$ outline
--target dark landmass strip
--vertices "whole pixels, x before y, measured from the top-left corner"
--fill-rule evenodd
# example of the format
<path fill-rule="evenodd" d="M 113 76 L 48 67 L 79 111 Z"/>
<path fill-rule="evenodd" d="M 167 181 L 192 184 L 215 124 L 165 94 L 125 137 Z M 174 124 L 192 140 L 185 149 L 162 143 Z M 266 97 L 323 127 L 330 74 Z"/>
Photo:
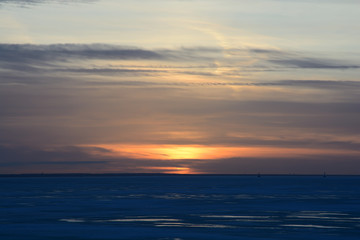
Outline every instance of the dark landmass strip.
<path fill-rule="evenodd" d="M 281 177 L 283 176 L 287 177 L 292 176 L 300 177 L 315 176 L 325 177 L 332 176 L 360 176 L 360 175 L 356 175 L 334 174 L 327 175 L 319 174 L 260 174 L 262 175 L 256 174 L 178 174 L 156 173 L 93 173 L 95 174 L 89 173 L 50 173 L 48 174 L 42 173 L 38 174 L 0 174 L 0 178 L 15 177 L 113 177 L 136 176 L 185 176 L 183 177 L 190 176 L 251 176 L 258 177 L 277 176 Z"/>

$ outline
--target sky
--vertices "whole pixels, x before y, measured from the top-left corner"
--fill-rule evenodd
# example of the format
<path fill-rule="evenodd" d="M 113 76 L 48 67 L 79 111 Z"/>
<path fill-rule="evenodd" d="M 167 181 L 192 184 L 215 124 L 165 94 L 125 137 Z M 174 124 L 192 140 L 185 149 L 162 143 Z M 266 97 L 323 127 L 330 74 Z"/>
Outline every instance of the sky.
<path fill-rule="evenodd" d="M 320 174 L 360 174 L 360 2 L 356 0 L 135 0 L 75 0 L 71 1 L 49 0 L 0 0 L 0 174 L 37 173 L 168 173 L 191 174 Z"/>

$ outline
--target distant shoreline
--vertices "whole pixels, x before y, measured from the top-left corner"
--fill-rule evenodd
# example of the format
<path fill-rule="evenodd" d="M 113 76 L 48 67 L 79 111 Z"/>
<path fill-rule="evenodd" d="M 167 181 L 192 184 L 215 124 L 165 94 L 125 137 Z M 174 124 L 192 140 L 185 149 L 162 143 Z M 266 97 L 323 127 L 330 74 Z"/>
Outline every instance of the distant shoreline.
<path fill-rule="evenodd" d="M 185 176 L 183 177 L 192 176 L 200 176 L 198 177 L 207 176 L 241 176 L 248 177 L 246 176 L 259 177 L 293 177 L 291 176 L 298 177 L 315 177 L 313 176 L 322 177 L 334 177 L 338 176 L 359 177 L 360 175 L 352 174 L 330 174 L 325 176 L 322 174 L 260 174 L 262 175 L 256 174 L 178 174 L 156 173 L 93 173 L 95 174 L 89 173 L 48 173 L 50 174 L 43 173 L 38 174 L 0 174 L 0 178 L 23 177 L 117 177 L 140 176 Z"/>

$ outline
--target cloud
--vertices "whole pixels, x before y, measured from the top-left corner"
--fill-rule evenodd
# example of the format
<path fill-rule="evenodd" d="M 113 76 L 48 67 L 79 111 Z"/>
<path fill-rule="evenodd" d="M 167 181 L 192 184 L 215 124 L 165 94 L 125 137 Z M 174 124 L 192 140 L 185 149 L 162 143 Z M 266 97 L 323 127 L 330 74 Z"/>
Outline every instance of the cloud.
<path fill-rule="evenodd" d="M 248 51 L 253 53 L 268 54 L 283 54 L 283 52 L 279 50 L 271 49 L 267 49 L 255 48 L 251 48 L 249 49 L 248 50 Z"/>
<path fill-rule="evenodd" d="M 10 82 L 6 79 L 18 79 L 18 82 L 26 82 L 31 83 L 32 81 L 23 79 L 51 79 L 57 76 L 64 76 L 64 72 L 68 73 L 65 78 L 71 78 L 70 74 L 80 74 L 103 75 L 114 76 L 112 75 L 144 76 L 164 74 L 177 74 L 203 76 L 216 76 L 211 72 L 218 67 L 211 62 L 222 54 L 219 49 L 201 48 L 161 49 L 150 50 L 138 48 L 104 44 L 60 44 L 44 45 L 22 44 L 0 44 L 0 66 L 1 82 Z M 130 63 L 125 65 L 114 64 L 114 61 L 120 61 Z M 133 64 L 134 61 L 139 62 L 138 66 Z M 199 62 L 203 64 L 199 66 Z"/>
<path fill-rule="evenodd" d="M 359 82 L 338 80 L 330 74 L 336 80 L 297 80 L 286 74 L 286 80 L 278 80 L 277 76 L 270 78 L 268 73 L 261 75 L 255 79 L 247 78 L 226 77 L 226 68 L 234 68 L 243 62 L 229 63 L 232 58 L 226 63 L 219 62 L 224 59 L 219 49 L 203 48 L 156 49 L 152 50 L 97 44 L 23 45 L 1 44 L 0 48 L 5 53 L 0 55 L 0 77 L 1 81 L 0 96 L 0 144 L 26 145 L 31 144 L 38 146 L 127 143 L 132 144 L 188 144 L 236 146 L 261 146 L 316 149 L 320 148 L 356 150 L 359 146 L 358 140 L 354 140 L 356 134 L 360 134 Z M 264 63 L 268 63 L 266 59 L 289 58 L 290 54 L 277 50 L 252 49 L 254 55 Z M 104 158 L 104 165 L 112 164 L 113 159 Z M 134 167 L 124 158 L 123 163 L 130 169 Z M 84 159 L 92 159 L 86 150 Z M 221 59 L 214 63 L 208 59 Z M 174 132 L 190 134 L 175 135 Z M 94 163 L 100 159 L 94 158 Z M 247 53 L 252 51 L 246 48 Z"/>
<path fill-rule="evenodd" d="M 314 56 L 316 53 L 309 53 L 307 54 L 299 52 L 292 51 L 288 51 L 273 49 L 249 49 L 249 52 L 253 53 L 260 58 L 269 63 L 270 63 L 286 67 L 294 68 L 307 69 L 335 69 L 333 70 L 339 69 L 343 70 L 350 69 L 356 69 L 360 68 L 360 64 L 348 64 L 347 61 L 342 60 L 326 59 L 319 58 Z"/>
<path fill-rule="evenodd" d="M 324 155 L 300 157 L 278 158 L 239 158 L 241 157 L 235 158 L 219 159 L 211 161 L 207 161 L 197 162 L 191 166 L 196 171 L 201 171 L 214 174 L 216 173 L 229 174 L 255 174 L 259 173 L 264 174 L 315 174 L 320 175 L 324 172 L 331 174 L 360 174 L 360 164 L 359 155 L 351 155 L 347 156 L 322 154 Z"/>
<path fill-rule="evenodd" d="M 340 62 L 331 62 L 324 60 L 320 59 L 308 58 L 302 58 L 294 59 L 288 58 L 290 59 L 273 59 L 269 60 L 269 62 L 274 63 L 280 65 L 288 66 L 297 68 L 301 68 L 324 69 L 356 69 L 360 68 L 360 66 L 358 65 L 350 65 L 344 64 Z"/>
<path fill-rule="evenodd" d="M 106 59 L 111 60 L 118 59 L 122 60 L 137 59 L 160 59 L 165 58 L 160 54 L 154 51 L 132 48 L 124 48 L 112 45 L 100 44 L 65 44 L 43 45 L 19 44 L 0 44 L 0 50 L 1 52 L 0 61 L 11 63 L 24 63 L 39 62 L 41 63 L 61 61 L 68 61 L 72 59 Z"/>
<path fill-rule="evenodd" d="M 191 48 L 169 49 L 164 49 L 150 50 L 132 47 L 128 47 L 106 44 L 56 44 L 44 45 L 22 44 L 0 44 L 0 50 L 2 54 L 0 57 L 0 61 L 16 63 L 20 62 L 25 63 L 34 62 L 32 61 L 47 62 L 68 61 L 74 59 L 93 59 L 116 60 L 164 60 L 168 61 L 183 60 L 197 60 L 212 59 L 210 54 L 217 54 L 222 53 L 222 49 L 212 48 Z"/>
<path fill-rule="evenodd" d="M 81 147 L 75 146 L 57 147 L 45 149 L 31 147 L 17 146 L 0 146 L 0 174 L 13 173 L 107 173 L 111 172 L 116 173 L 125 173 L 162 172 L 164 167 L 168 169 L 186 166 L 186 162 L 181 160 L 165 161 L 154 159 L 135 159 L 119 156 L 109 156 L 110 150 L 96 147 Z"/>
<path fill-rule="evenodd" d="M 154 78 L 150 80 L 143 78 L 113 82 L 101 79 L 97 81 L 78 84 L 66 82 L 63 86 L 54 85 L 18 86 L 3 86 L 0 90 L 0 107 L 1 111 L 0 122 L 0 143 L 48 145 L 67 145 L 104 143 L 165 144 L 186 144 L 254 146 L 270 146 L 353 149 L 360 146 L 352 137 L 360 132 L 360 110 L 358 97 L 348 101 L 334 101 L 334 94 L 324 100 L 316 88 L 314 97 L 305 89 L 304 95 L 299 97 L 294 89 L 280 89 L 288 94 L 283 100 L 271 89 L 249 86 L 250 93 L 256 93 L 256 98 L 248 98 L 246 94 L 247 88 L 241 89 L 241 97 L 237 97 L 231 88 L 217 87 L 205 88 L 201 85 L 163 85 Z M 188 132 L 195 137 L 185 135 L 173 136 L 171 132 Z"/>
<path fill-rule="evenodd" d="M 22 7 L 29 7 L 40 4 L 44 4 L 53 3 L 62 4 L 81 3 L 93 3 L 99 1 L 97 0 L 55 0 L 0 0 L 0 8 L 2 5 L 9 4 L 16 5 Z"/>
<path fill-rule="evenodd" d="M 327 138 L 322 136 L 294 136 L 290 135 L 278 136 L 273 135 L 269 136 L 265 136 L 258 134 L 260 135 L 255 137 L 251 136 L 217 136 L 216 141 L 199 141 L 198 144 L 211 145 L 221 144 L 229 146 L 254 147 L 254 146 L 261 147 L 278 147 L 280 146 L 285 149 L 287 148 L 296 149 L 296 148 L 303 149 L 333 149 L 352 150 L 357 151 L 360 147 L 360 142 L 349 140 L 341 140 L 337 139 L 332 136 Z M 186 144 L 186 141 L 181 142 L 176 140 L 173 144 Z"/>
<path fill-rule="evenodd" d="M 256 83 L 253 85 L 264 86 L 279 86 L 298 87 L 319 88 L 323 89 L 326 88 L 330 89 L 349 88 L 356 88 L 360 87 L 360 82 L 354 81 L 331 80 L 278 80 L 280 81 L 268 82 Z"/>
<path fill-rule="evenodd" d="M 359 154 L 348 154 L 344 155 L 332 154 L 319 154 L 313 155 L 304 153 L 303 155 L 288 157 L 239 157 L 215 159 L 188 159 L 168 160 L 146 159 L 137 159 L 119 156 L 113 156 L 109 155 L 110 151 L 102 148 L 80 147 L 73 146 L 44 149 L 16 146 L 18 147 L 0 146 L 0 160 L 1 174 L 8 173 L 153 173 L 168 172 L 172 169 L 184 168 L 189 169 L 193 172 L 197 172 L 213 174 L 255 174 L 259 173 L 264 174 L 321 174 L 325 171 L 329 174 L 359 174 L 360 165 Z"/>
<path fill-rule="evenodd" d="M 44 45 L 22 44 L 0 44 L 0 66 L 3 83 L 10 79 L 18 78 L 20 82 L 24 82 L 23 78 L 51 79 L 55 75 L 60 76 L 69 73 L 65 76 L 70 78 L 70 74 L 79 74 L 110 76 L 118 75 L 139 76 L 170 75 L 174 76 L 183 75 L 205 77 L 211 77 L 222 81 L 205 82 L 202 80 L 203 85 L 227 85 L 231 86 L 254 85 L 285 85 L 290 86 L 289 82 L 267 83 L 263 81 L 253 82 L 249 84 L 245 82 L 229 82 L 229 80 L 263 72 L 280 73 L 285 70 L 302 69 L 333 69 L 350 70 L 359 68 L 358 64 L 347 64 L 337 60 L 320 59 L 289 51 L 288 52 L 274 49 L 236 49 L 204 48 L 200 47 L 171 49 L 146 49 L 106 44 L 58 44 Z M 312 87 L 321 83 L 312 82 Z M 293 82 L 293 86 L 302 84 Z"/>
<path fill-rule="evenodd" d="M 71 170 L 72 165 L 102 164 L 106 164 L 106 161 L 97 159 L 96 160 L 87 152 L 92 151 L 98 151 L 102 152 L 106 151 L 105 149 L 91 148 L 88 149 L 76 147 L 63 147 L 56 149 L 50 149 L 44 150 L 28 147 L 17 146 L 17 147 L 4 146 L 0 146 L 0 165 L 3 167 L 22 167 L 48 165 L 68 165 Z"/>
<path fill-rule="evenodd" d="M 360 82 L 353 81 L 321 80 L 285 80 L 273 81 L 251 82 L 224 82 L 212 81 L 192 82 L 178 81 L 174 82 L 168 81 L 157 82 L 151 81 L 139 81 L 135 80 L 133 81 L 86 81 L 85 85 L 104 86 L 144 86 L 142 87 L 151 86 L 168 86 L 191 87 L 223 87 L 227 86 L 250 87 L 271 87 L 273 86 L 298 88 L 314 88 L 334 90 L 342 89 L 346 89 L 350 90 L 356 88 L 360 88 Z M 170 71 L 162 70 L 146 70 L 126 69 L 74 69 L 73 72 L 90 73 L 96 73 L 103 74 L 101 73 L 128 74 L 126 73 L 135 74 L 137 73 L 143 76 L 148 72 L 148 76 L 155 73 L 170 73 Z M 215 76 L 211 74 L 205 74 L 194 72 L 184 72 L 190 75 Z M 68 72 L 68 69 L 63 70 Z M 183 71 L 178 73 L 184 73 Z"/>

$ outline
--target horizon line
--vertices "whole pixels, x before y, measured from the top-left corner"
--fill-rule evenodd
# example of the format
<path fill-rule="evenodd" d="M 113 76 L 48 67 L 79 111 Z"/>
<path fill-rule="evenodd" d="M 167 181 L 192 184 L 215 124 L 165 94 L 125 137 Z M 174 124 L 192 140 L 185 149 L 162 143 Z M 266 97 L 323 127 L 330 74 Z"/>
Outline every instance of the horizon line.
<path fill-rule="evenodd" d="M 289 174 L 281 173 L 266 174 L 258 173 L 236 174 L 217 173 L 191 174 L 167 173 L 17 173 L 11 174 L 0 174 L 0 178 L 7 177 L 85 177 L 89 176 L 98 177 L 125 176 L 254 176 L 258 177 L 269 176 L 319 176 L 323 177 L 334 176 L 360 176 L 360 174 L 330 174 L 326 173 L 312 174 L 303 174 L 287 173 Z"/>

